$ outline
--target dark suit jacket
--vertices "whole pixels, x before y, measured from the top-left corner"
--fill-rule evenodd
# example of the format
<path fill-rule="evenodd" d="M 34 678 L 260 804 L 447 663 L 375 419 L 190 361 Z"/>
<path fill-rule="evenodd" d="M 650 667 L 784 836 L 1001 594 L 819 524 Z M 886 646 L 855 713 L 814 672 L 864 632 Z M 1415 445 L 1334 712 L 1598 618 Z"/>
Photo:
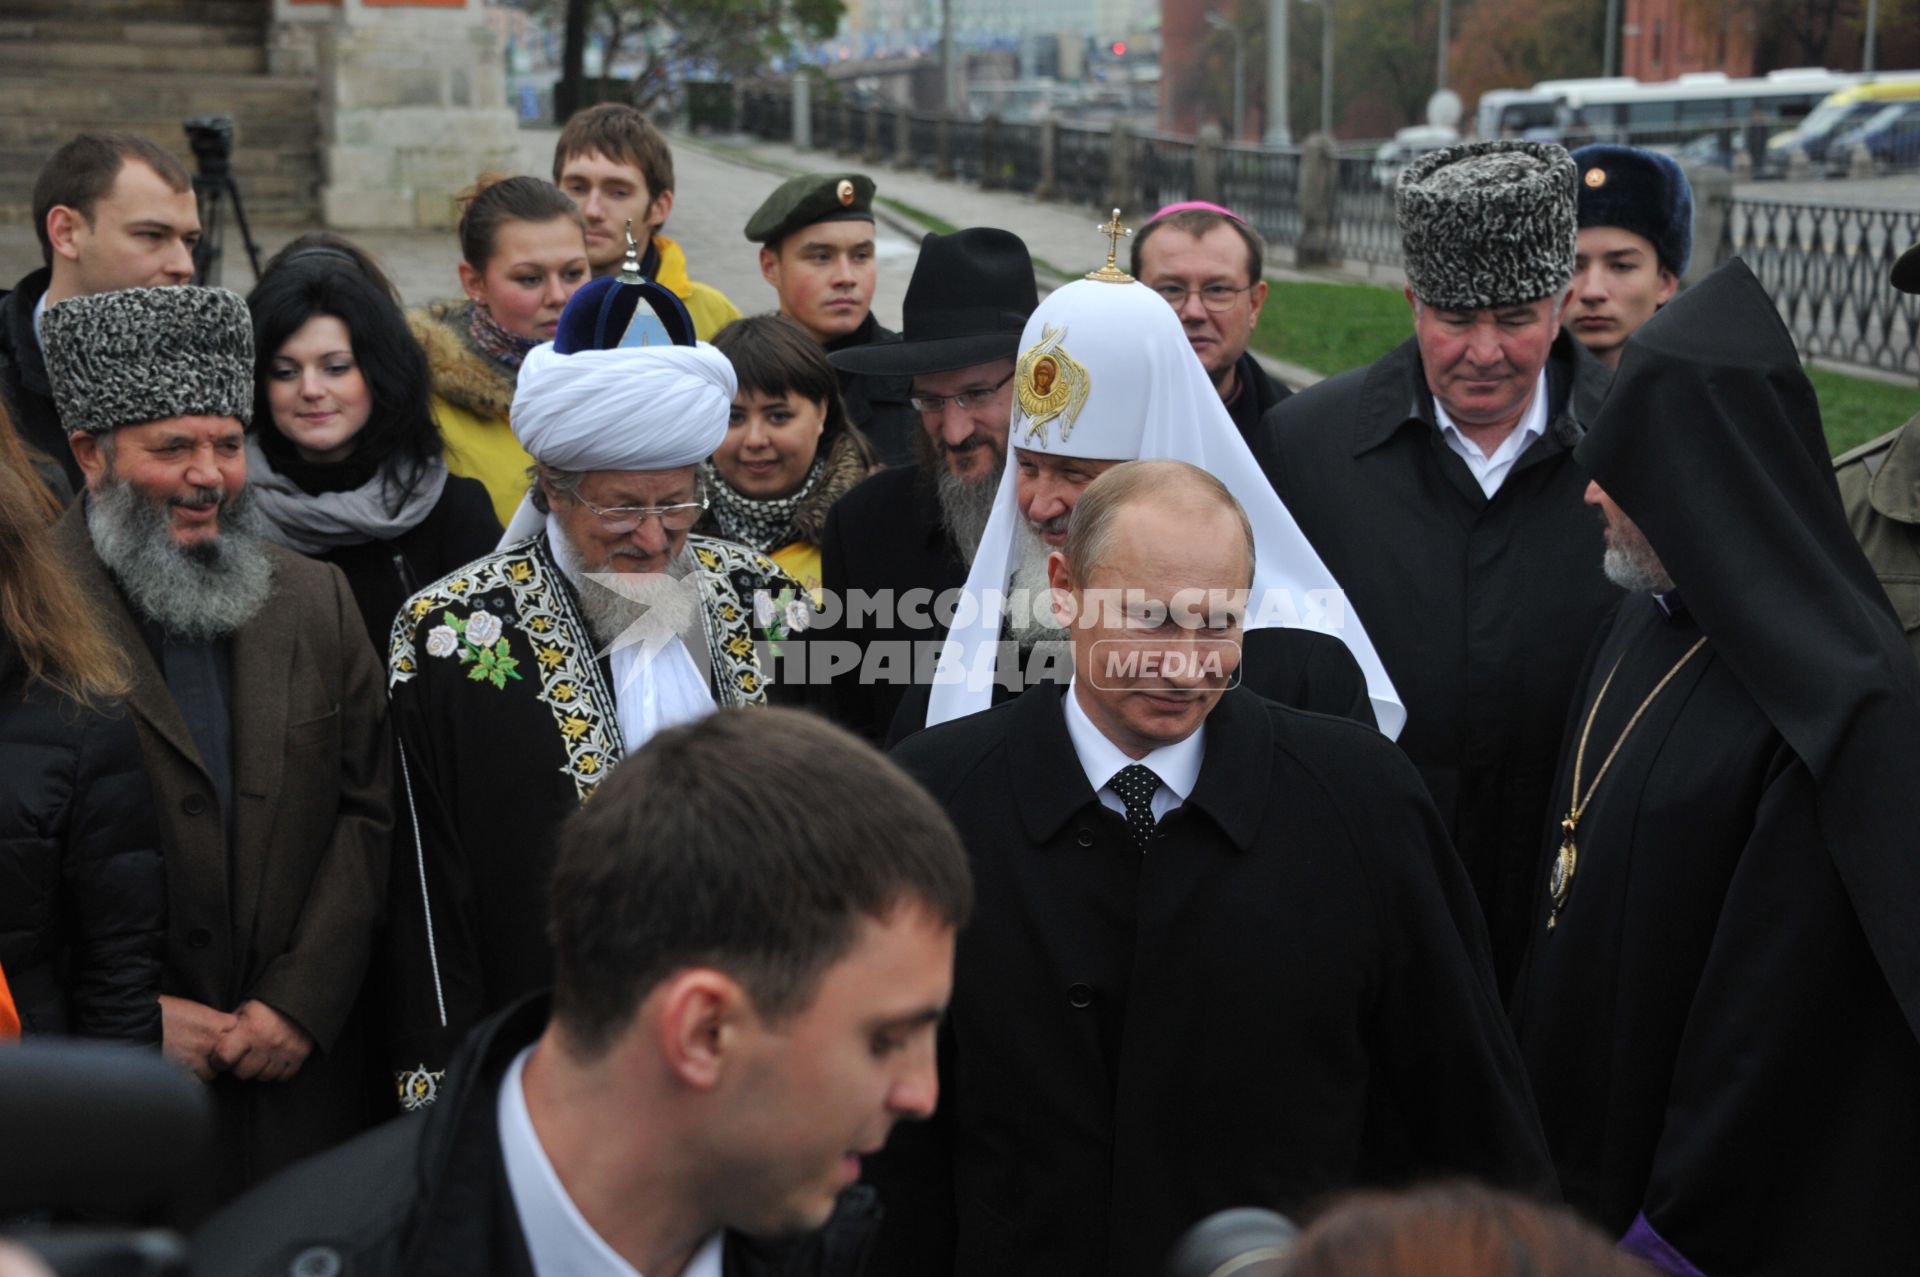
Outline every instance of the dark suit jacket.
<path fill-rule="evenodd" d="M 71 494 L 83 490 L 84 480 L 67 440 L 67 434 L 55 404 L 41 349 L 31 321 L 34 307 L 47 290 L 51 272 L 44 267 L 23 277 L 12 290 L 0 294 L 0 394 L 20 438 L 60 468 Z"/>
<path fill-rule="evenodd" d="M 353 1013 L 384 897 L 392 822 L 390 748 L 380 674 L 345 580 L 339 571 L 272 546 L 275 580 L 273 598 L 232 640 L 234 844 L 229 846 L 212 779 L 124 598 L 93 550 L 79 502 L 54 529 L 54 544 L 82 592 L 92 599 L 134 666 L 133 711 L 159 826 L 167 876 L 168 928 L 162 991 L 227 1011 L 256 998 L 295 1022 L 315 1040 L 315 1050 L 295 1077 L 286 1083 L 244 1082 L 223 1076 L 212 1084 L 220 1126 L 216 1163 L 195 1204 L 205 1210 L 289 1162 L 346 1137 L 364 1125 L 359 1028 Z"/>
<path fill-rule="evenodd" d="M 1453 1173 L 1536 1190 L 1550 1188 L 1553 1174 L 1518 1056 L 1495 992 L 1484 932 L 1471 892 L 1415 771 L 1382 735 L 1347 721 L 1286 709 L 1238 688 L 1224 695 L 1206 722 L 1205 759 L 1189 801 L 1162 820 L 1147 855 L 1137 852 L 1122 818 L 1100 805 L 1068 737 L 1059 688 L 1039 687 L 1000 707 L 919 733 L 893 755 L 949 810 L 970 851 L 978 903 L 958 946 L 954 995 L 942 1036 L 942 1104 L 932 1123 L 901 1129 L 873 1172 L 888 1212 L 876 1271 L 1075 1277 L 1156 1277 L 1177 1234 L 1211 1211 L 1253 1203 L 1288 1211 L 1347 1186 Z"/>
<path fill-rule="evenodd" d="M 910 591 L 927 591 L 932 597 L 964 586 L 968 567 L 940 522 L 937 497 L 931 478 L 918 466 L 883 470 L 864 481 L 837 502 L 829 513 L 821 539 L 822 589 L 844 604 L 852 591 L 889 594 L 896 605 Z M 862 681 L 857 662 L 822 689 L 825 712 L 837 722 L 873 742 L 883 741 L 909 685 L 910 665 L 896 681 Z M 910 653 L 914 644 L 929 644 L 936 655 L 944 627 L 915 628 L 902 624 L 896 607 L 889 625 L 854 624 L 829 610 L 828 621 L 814 632 L 808 652 L 825 652 L 830 644 L 852 644 L 863 661 L 876 643 L 889 645 L 878 650 Z"/>

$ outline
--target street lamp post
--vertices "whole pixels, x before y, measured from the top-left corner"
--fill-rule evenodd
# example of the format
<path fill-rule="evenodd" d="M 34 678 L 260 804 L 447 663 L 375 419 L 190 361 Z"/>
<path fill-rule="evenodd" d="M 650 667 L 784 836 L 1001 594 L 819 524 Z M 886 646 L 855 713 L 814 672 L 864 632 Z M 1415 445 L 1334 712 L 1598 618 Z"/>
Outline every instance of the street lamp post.
<path fill-rule="evenodd" d="M 1440 7 L 1437 57 L 1436 66 L 1436 92 L 1448 87 L 1448 52 L 1450 21 L 1450 0 L 1441 0 Z"/>
<path fill-rule="evenodd" d="M 1331 139 L 1333 116 L 1333 77 L 1334 53 L 1332 0 L 1320 0 L 1322 11 L 1322 50 L 1320 120 L 1322 133 Z"/>
<path fill-rule="evenodd" d="M 1290 145 L 1292 140 L 1289 118 L 1288 91 L 1288 19 L 1287 0 L 1268 0 L 1267 120 L 1264 141 L 1270 145 Z"/>
<path fill-rule="evenodd" d="M 1240 141 L 1244 128 L 1244 43 L 1234 34 L 1232 40 L 1233 53 L 1232 124 L 1229 134 L 1231 140 Z M 1234 25 L 1216 11 L 1207 11 L 1204 16 L 1207 25 L 1218 31 L 1234 33 Z"/>

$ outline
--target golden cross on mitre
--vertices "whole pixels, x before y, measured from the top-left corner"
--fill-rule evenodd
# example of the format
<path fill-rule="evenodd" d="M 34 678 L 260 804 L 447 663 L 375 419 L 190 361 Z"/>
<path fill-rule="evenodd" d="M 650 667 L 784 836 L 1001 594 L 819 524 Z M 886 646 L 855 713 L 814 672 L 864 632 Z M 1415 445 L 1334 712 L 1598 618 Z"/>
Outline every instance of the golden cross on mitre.
<path fill-rule="evenodd" d="M 1096 232 L 1108 237 L 1110 242 L 1108 257 L 1105 265 L 1098 270 L 1088 273 L 1085 278 L 1103 282 L 1126 283 L 1133 282 L 1133 277 L 1117 267 L 1117 248 L 1119 239 L 1123 236 L 1130 237 L 1133 233 L 1131 229 L 1122 225 L 1120 221 L 1120 209 L 1116 207 L 1107 223 L 1095 227 Z"/>

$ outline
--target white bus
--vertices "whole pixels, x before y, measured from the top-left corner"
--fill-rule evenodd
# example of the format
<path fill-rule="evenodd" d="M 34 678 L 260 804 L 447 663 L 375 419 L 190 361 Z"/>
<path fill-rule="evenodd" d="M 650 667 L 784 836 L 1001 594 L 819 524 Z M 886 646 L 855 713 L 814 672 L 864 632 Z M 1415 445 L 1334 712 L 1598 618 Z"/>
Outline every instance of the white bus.
<path fill-rule="evenodd" d="M 1476 126 L 1480 137 L 1521 136 L 1579 144 L 1600 140 L 1673 149 L 1701 134 L 1747 127 L 1758 110 L 1767 130 L 1789 126 L 1808 114 L 1828 94 L 1872 77 L 1811 67 L 1773 71 L 1762 77 L 1735 79 L 1722 72 L 1691 73 L 1670 81 L 1645 83 L 1624 77 L 1540 82 L 1530 90 L 1494 90 L 1482 95 L 1477 107 Z"/>

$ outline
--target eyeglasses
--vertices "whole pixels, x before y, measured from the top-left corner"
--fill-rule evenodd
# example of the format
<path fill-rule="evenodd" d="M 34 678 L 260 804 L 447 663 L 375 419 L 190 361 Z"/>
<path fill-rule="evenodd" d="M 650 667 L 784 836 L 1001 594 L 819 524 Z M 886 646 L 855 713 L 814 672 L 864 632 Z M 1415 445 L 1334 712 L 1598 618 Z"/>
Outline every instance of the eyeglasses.
<path fill-rule="evenodd" d="M 932 416 L 940 414 L 949 401 L 961 410 L 986 405 L 998 391 L 1012 380 L 1014 373 L 1010 370 L 1007 375 L 990 387 L 967 389 L 950 396 L 910 395 L 909 400 L 912 407 L 923 415 Z"/>
<path fill-rule="evenodd" d="M 575 497 L 580 504 L 597 515 L 605 532 L 614 535 L 632 533 L 651 518 L 657 518 L 666 532 L 688 531 L 710 504 L 704 497 L 692 502 L 661 506 L 646 506 L 601 508 L 581 498 Z"/>
<path fill-rule="evenodd" d="M 1238 295 L 1251 289 L 1254 285 L 1235 287 L 1213 282 L 1197 290 L 1205 309 L 1212 312 L 1224 312 L 1233 306 Z M 1192 291 L 1183 285 L 1169 283 L 1154 286 L 1154 290 L 1176 310 L 1184 306 Z"/>

